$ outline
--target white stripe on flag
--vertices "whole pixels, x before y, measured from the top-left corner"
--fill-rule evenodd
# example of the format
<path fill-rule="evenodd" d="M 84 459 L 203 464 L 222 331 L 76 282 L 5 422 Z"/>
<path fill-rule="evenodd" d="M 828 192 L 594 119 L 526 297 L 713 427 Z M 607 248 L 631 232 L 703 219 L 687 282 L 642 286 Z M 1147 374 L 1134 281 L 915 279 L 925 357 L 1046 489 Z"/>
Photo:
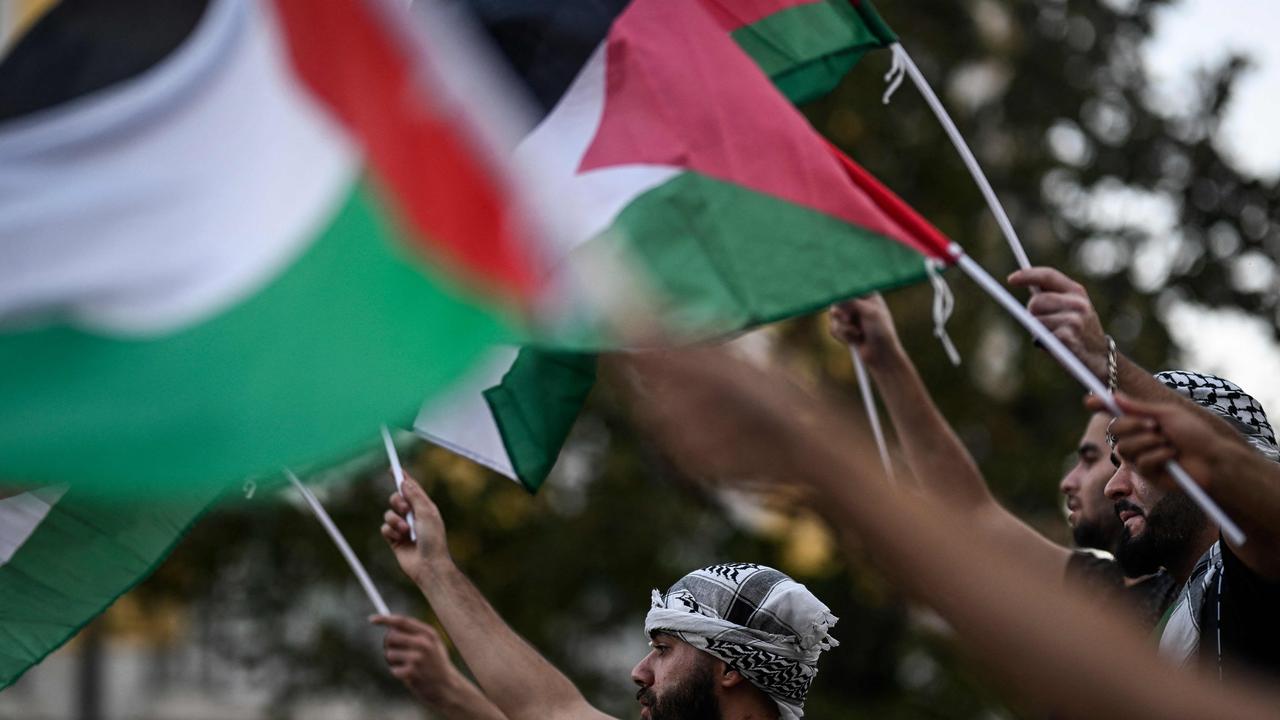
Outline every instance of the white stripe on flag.
<path fill-rule="evenodd" d="M 497 425 L 488 404 L 482 394 L 484 390 L 498 385 L 517 357 L 517 348 L 503 347 L 493 351 L 490 358 L 447 395 L 435 398 L 424 407 L 414 424 L 415 433 L 427 440 L 516 480 L 516 474 Z"/>
<path fill-rule="evenodd" d="M 605 54 L 603 43 L 593 54 L 551 112 L 517 147 L 513 159 L 523 176 L 532 180 L 531 184 L 540 201 L 552 206 L 563 207 L 565 203 L 573 203 L 572 212 L 559 213 L 571 221 L 572 227 L 560 227 L 554 236 L 559 245 L 555 251 L 566 257 L 575 249 L 608 229 L 622 210 L 640 195 L 666 182 L 681 172 L 678 168 L 663 165 L 637 164 L 615 166 L 579 173 L 582 160 L 596 135 L 603 116 L 605 100 Z"/>
<path fill-rule="evenodd" d="M 67 486 L 52 486 L 0 499 L 0 566 L 7 564 L 21 547 L 31 536 L 47 516 L 51 509 L 67 490 Z"/>

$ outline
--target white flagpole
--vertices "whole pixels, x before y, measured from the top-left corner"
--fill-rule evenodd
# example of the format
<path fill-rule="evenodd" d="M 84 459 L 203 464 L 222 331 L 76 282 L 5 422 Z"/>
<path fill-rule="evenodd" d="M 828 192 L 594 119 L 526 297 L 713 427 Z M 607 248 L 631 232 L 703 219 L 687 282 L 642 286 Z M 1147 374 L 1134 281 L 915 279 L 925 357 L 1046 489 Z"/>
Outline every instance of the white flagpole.
<path fill-rule="evenodd" d="M 850 348 L 850 355 L 863 401 L 864 409 L 868 418 L 886 476 L 890 483 L 896 481 L 887 445 L 874 401 L 873 392 L 864 364 L 855 348 Z"/>
<path fill-rule="evenodd" d="M 965 254 L 961 247 L 953 243 L 948 251 L 961 269 L 1026 328 L 1063 367 L 1087 389 L 1102 400 L 1109 412 L 1118 417 L 1124 414 L 1107 387 L 1054 335 L 1015 298 L 974 260 Z M 1186 472 L 1174 459 L 1166 462 L 1166 469 L 1178 485 L 1219 527 L 1225 538 L 1234 545 L 1242 546 L 1247 538 L 1237 524 L 1229 518 L 1221 508 Z"/>
<path fill-rule="evenodd" d="M 966 255 L 958 245 L 952 244 L 950 251 L 960 268 L 1010 313 L 1080 382 L 1091 392 L 1101 398 L 1111 414 L 1119 416 L 1123 414 L 1108 389 L 1068 349 L 978 264 Z M 1021 269 L 1030 268 L 1030 261 L 1005 211 L 975 157 L 939 99 L 910 56 L 900 43 L 890 45 L 896 67 L 900 66 L 911 79 L 939 121 L 979 188 Z M 1235 545 L 1241 545 L 1247 540 L 1241 530 L 1185 471 L 1177 461 L 1171 460 L 1166 465 L 1166 469 L 1175 481 L 1220 528 L 1224 536 Z M 891 91 L 886 94 L 886 103 Z"/>
<path fill-rule="evenodd" d="M 296 488 L 329 535 L 352 570 L 378 613 L 382 615 L 390 615 L 390 610 L 374 585 L 366 570 L 316 497 L 296 476 L 292 471 L 286 469 L 285 473 L 290 482 Z"/>
<path fill-rule="evenodd" d="M 381 434 L 392 472 L 397 490 L 403 496 L 404 473 L 393 442 L 387 427 L 384 424 L 381 428 Z M 405 516 L 410 529 L 410 538 L 413 542 L 417 542 L 414 514 L 410 512 Z"/>
<path fill-rule="evenodd" d="M 1016 233 L 1006 212 L 968 145 L 939 99 L 910 56 L 900 43 L 893 43 L 890 48 L 894 56 L 895 64 L 900 63 L 939 121 L 978 187 L 995 218 L 1000 229 L 1015 256 L 1020 268 L 1025 269 L 1030 267 L 1029 259 Z"/>

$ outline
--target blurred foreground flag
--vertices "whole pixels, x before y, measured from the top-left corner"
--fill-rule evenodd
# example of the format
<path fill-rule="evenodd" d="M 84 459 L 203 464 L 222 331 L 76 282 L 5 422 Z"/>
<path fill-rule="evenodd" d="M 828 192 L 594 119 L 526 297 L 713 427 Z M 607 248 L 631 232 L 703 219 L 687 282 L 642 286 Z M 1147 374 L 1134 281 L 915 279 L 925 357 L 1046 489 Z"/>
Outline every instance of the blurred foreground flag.
<path fill-rule="evenodd" d="M 68 3 L 52 10 L 5 59 L 3 96 L 32 106 L 0 120 L 0 486 L 67 484 L 108 495 L 147 498 L 237 484 L 249 476 L 340 460 L 376 444 L 380 423 L 409 424 L 420 404 L 458 380 L 497 341 L 508 341 L 541 290 L 543 269 L 496 159 L 504 156 L 497 121 L 516 123 L 499 85 L 444 26 L 431 27 L 452 37 L 448 53 L 419 37 L 403 2 L 368 0 L 184 1 L 192 21 L 174 37 L 151 37 L 160 22 L 120 22 L 129 6 Z"/>
<path fill-rule="evenodd" d="M 178 501 L 158 501 L 133 509 L 105 511 L 100 502 L 82 497 L 77 488 L 60 485 L 40 488 L 6 497 L 0 494 L 0 691 L 10 685 L 28 669 L 64 643 L 124 593 L 150 574 L 217 494 L 209 489 L 202 495 L 190 494 Z"/>
<path fill-rule="evenodd" d="M 681 340 L 704 339 L 820 309 L 833 301 L 924 279 L 926 257 L 945 259 L 947 239 L 867 173 L 832 148 L 792 105 L 827 92 L 866 50 L 890 45 L 895 38 L 866 1 L 741 0 L 471 0 L 476 13 L 539 102 L 544 117 L 516 151 L 519 162 L 544 166 L 557 196 L 576 200 L 588 222 L 559 237 L 566 266 L 585 258 L 616 258 L 654 286 L 668 328 Z M 550 343 L 496 352 L 470 385 L 425 408 L 414 427 L 420 435 L 535 488 L 545 479 L 594 379 L 594 356 Z M 612 284 L 610 274 L 583 272 L 584 283 Z"/>

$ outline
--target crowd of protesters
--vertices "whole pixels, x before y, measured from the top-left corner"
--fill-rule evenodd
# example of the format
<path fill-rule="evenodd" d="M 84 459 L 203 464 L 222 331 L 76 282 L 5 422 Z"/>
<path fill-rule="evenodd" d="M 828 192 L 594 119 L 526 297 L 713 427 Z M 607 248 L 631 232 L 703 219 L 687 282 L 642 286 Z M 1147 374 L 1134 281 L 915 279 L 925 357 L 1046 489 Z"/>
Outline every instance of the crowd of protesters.
<path fill-rule="evenodd" d="M 883 399 L 912 482 L 889 484 L 861 425 L 846 409 L 715 349 L 626 359 L 625 374 L 645 377 L 632 397 L 637 417 L 691 476 L 713 482 L 762 477 L 796 486 L 842 540 L 872 549 L 883 571 L 948 621 L 961 642 L 1027 707 L 1058 717 L 1259 718 L 1280 716 L 1280 697 L 1273 691 L 1280 665 L 1280 449 L 1260 403 L 1227 379 L 1190 371 L 1151 373 L 1117 353 L 1082 286 L 1053 269 L 1036 268 L 1011 275 L 1011 284 L 1036 288 L 1028 308 L 1103 381 L 1112 383 L 1125 416 L 1114 418 L 1090 396 L 1075 464 L 1059 483 L 1076 547 L 1057 545 L 998 503 L 966 448 L 937 408 L 897 337 L 887 305 L 876 295 L 832 307 L 830 332 L 857 352 Z M 663 594 L 655 590 L 645 628 L 653 648 L 632 672 L 642 719 L 799 718 L 820 654 L 839 644 L 829 632 L 836 621 L 823 603 L 784 573 L 751 563 L 724 563 L 690 573 Z M 411 481 L 391 499 L 382 531 L 405 572 L 422 590 L 479 686 L 455 667 L 438 632 L 421 621 L 395 616 L 374 619 L 387 627 L 386 657 L 392 671 L 424 703 L 452 720 L 602 718 L 569 680 L 507 626 L 449 557 L 442 517 L 420 486 Z M 1168 475 L 1166 462 L 1175 458 L 1244 531 L 1246 542 L 1233 544 Z M 416 513 L 417 542 L 409 541 L 408 512 Z"/>

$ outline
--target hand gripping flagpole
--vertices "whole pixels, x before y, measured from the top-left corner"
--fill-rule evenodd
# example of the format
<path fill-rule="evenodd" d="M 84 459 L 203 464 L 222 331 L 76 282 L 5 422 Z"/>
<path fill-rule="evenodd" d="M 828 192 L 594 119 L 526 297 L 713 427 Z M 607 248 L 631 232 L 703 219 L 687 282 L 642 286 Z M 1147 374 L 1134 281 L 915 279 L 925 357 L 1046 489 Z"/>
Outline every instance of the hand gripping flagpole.
<path fill-rule="evenodd" d="M 1118 417 L 1124 415 L 1108 388 L 1054 335 L 1015 298 L 974 260 L 967 255 L 959 245 L 952 243 L 947 251 L 962 270 L 1033 335 L 1060 364 L 1087 389 L 1101 399 L 1109 412 Z M 1170 459 L 1165 467 L 1180 488 L 1218 525 L 1224 537 L 1233 545 L 1242 546 L 1247 538 L 1237 524 L 1229 518 L 1221 508 L 1189 475 L 1176 460 Z"/>
<path fill-rule="evenodd" d="M 404 472 L 393 442 L 387 427 L 383 424 L 381 431 L 384 446 L 392 471 L 397 491 L 403 495 Z M 409 526 L 411 541 L 417 542 L 414 514 L 410 511 L 405 518 Z"/>
<path fill-rule="evenodd" d="M 850 354 L 866 413 L 886 476 L 890 483 L 896 481 L 884 434 L 881 425 L 878 413 L 875 406 L 873 393 L 866 369 L 856 349 L 850 347 Z"/>
<path fill-rule="evenodd" d="M 942 126 L 983 195 L 1021 269 L 1030 268 L 1030 261 L 1004 209 L 972 152 L 942 104 L 901 43 L 894 42 L 890 47 L 894 57 L 892 69 L 886 78 L 891 84 L 884 97 L 886 104 L 901 80 L 901 73 L 905 72 L 922 95 Z M 957 245 L 952 244 L 949 251 L 961 269 L 1010 313 L 1084 386 L 1103 400 L 1109 412 L 1118 417 L 1123 414 L 1109 390 L 1038 320 Z M 1228 541 L 1237 546 L 1245 544 L 1246 537 L 1240 529 L 1174 459 L 1166 462 L 1166 470 L 1180 487 L 1217 524 Z"/>
<path fill-rule="evenodd" d="M 389 615 L 390 611 L 366 570 L 316 497 L 296 476 L 292 471 L 286 469 L 285 474 L 291 483 L 303 497 L 309 507 L 323 526 L 354 573 L 377 612 L 382 615 Z"/>

